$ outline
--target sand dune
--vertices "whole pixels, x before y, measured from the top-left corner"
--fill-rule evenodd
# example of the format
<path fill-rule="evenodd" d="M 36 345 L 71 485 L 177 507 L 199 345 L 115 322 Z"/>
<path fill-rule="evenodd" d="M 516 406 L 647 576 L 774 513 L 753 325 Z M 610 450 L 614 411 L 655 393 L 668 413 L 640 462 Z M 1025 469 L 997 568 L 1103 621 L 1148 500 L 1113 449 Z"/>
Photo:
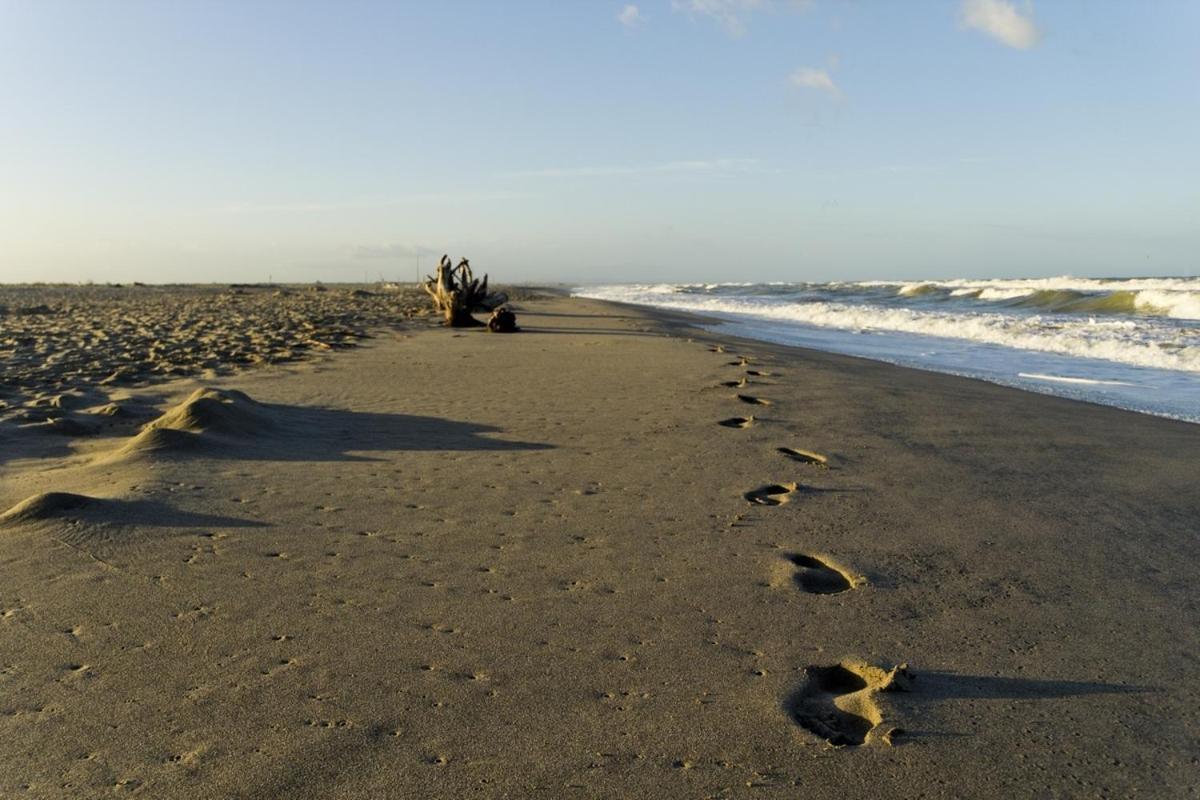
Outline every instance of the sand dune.
<path fill-rule="evenodd" d="M 244 393 L 233 389 L 226 390 L 204 387 L 195 390 L 188 398 L 145 425 L 140 432 L 117 450 L 114 455 L 120 457 L 154 453 L 162 454 L 191 450 L 204 444 L 220 447 L 235 447 L 248 437 L 259 436 L 273 428 L 275 424 L 269 411 Z"/>
<path fill-rule="evenodd" d="M 235 389 L 223 389 L 204 387 L 196 390 L 184 401 L 145 426 L 145 431 L 166 429 L 196 433 L 210 432 L 227 435 L 254 435 L 272 427 L 271 417 L 264 407 L 242 392 Z"/>
<path fill-rule="evenodd" d="M 10 508 L 0 515 L 0 522 L 12 524 L 48 519 L 60 516 L 66 512 L 77 510 L 97 502 L 95 498 L 67 492 L 44 492 L 30 497 Z"/>

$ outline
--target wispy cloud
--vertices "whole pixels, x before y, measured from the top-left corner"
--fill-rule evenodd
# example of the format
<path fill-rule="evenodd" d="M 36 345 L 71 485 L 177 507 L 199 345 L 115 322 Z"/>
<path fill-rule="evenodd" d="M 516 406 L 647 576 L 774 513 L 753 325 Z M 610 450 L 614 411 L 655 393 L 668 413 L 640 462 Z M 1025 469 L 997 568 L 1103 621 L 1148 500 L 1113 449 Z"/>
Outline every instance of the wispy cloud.
<path fill-rule="evenodd" d="M 742 16 L 746 13 L 764 7 L 764 0 L 672 0 L 672 9 L 695 16 L 706 16 L 717 20 L 731 35 L 738 36 L 744 35 L 746 31 Z"/>
<path fill-rule="evenodd" d="M 498 177 L 578 178 L 662 174 L 711 174 L 744 172 L 755 169 L 761 162 L 757 159 L 735 158 L 675 161 L 644 165 L 607 165 L 512 171 L 498 174 Z"/>
<path fill-rule="evenodd" d="M 1042 34 L 1032 20 L 1032 5 L 1027 3 L 1025 15 L 1021 13 L 1012 2 L 1005 0 L 963 0 L 960 10 L 961 23 L 966 27 L 980 30 L 1005 45 L 1019 49 L 1029 49 L 1039 41 Z"/>
<path fill-rule="evenodd" d="M 811 4 L 813 0 L 670 0 L 673 10 L 693 16 L 708 17 L 718 22 L 731 36 L 745 36 L 746 30 L 745 18 L 752 12 L 763 10 L 774 10 L 781 7 L 790 8 L 794 10 L 806 10 Z"/>
<path fill-rule="evenodd" d="M 789 76 L 789 82 L 793 85 L 800 88 L 813 89 L 825 92 L 834 97 L 841 97 L 841 92 L 827 70 L 821 68 L 807 67 L 801 67 Z"/>
<path fill-rule="evenodd" d="M 644 18 L 641 13 L 637 5 L 627 3 L 617 15 L 617 19 L 619 23 L 628 29 L 632 29 L 638 27 L 644 22 Z"/>

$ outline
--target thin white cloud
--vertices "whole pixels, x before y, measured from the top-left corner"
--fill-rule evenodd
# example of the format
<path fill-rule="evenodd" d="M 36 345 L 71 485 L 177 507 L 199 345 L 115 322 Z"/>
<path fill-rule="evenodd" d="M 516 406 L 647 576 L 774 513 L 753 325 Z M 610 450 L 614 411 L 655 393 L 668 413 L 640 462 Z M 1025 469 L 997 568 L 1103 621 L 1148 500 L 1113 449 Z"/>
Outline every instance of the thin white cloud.
<path fill-rule="evenodd" d="M 1005 45 L 1019 49 L 1029 49 L 1039 41 L 1042 34 L 1032 20 L 1032 5 L 1027 5 L 1026 14 L 1022 14 L 1013 3 L 1006 0 L 963 0 L 960 10 L 961 23 L 966 27 L 980 30 Z"/>
<path fill-rule="evenodd" d="M 807 10 L 813 0 L 670 0 L 673 10 L 693 16 L 708 17 L 718 22 L 732 36 L 743 36 L 746 32 L 745 17 L 751 13 L 762 10 L 774 10 L 780 7 L 787 7 L 797 11 Z"/>
<path fill-rule="evenodd" d="M 728 158 L 720 159 L 675 161 L 646 165 L 611 165 L 525 170 L 501 173 L 498 177 L 573 178 L 666 174 L 710 174 L 744 172 L 756 168 L 760 163 L 759 159 Z"/>
<path fill-rule="evenodd" d="M 841 92 L 826 69 L 811 67 L 801 67 L 789 76 L 789 82 L 796 87 L 823 91 L 835 97 L 841 97 Z"/>
<path fill-rule="evenodd" d="M 617 15 L 617 20 L 626 28 L 631 29 L 639 26 L 643 23 L 644 19 L 637 5 L 631 4 L 627 4 Z"/>

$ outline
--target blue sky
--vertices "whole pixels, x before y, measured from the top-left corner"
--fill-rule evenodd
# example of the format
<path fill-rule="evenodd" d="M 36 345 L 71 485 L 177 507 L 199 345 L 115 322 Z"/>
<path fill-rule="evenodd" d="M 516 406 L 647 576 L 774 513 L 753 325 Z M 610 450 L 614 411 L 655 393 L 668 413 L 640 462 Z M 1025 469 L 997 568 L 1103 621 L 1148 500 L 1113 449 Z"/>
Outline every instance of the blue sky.
<path fill-rule="evenodd" d="M 417 255 L 464 254 L 496 279 L 581 281 L 780 280 L 1078 275 L 1195 275 L 1200 263 L 1200 2 L 1160 2 L 720 0 L 414 2 L 0 2 L 0 280 L 130 281 L 349 280 L 414 277 Z"/>

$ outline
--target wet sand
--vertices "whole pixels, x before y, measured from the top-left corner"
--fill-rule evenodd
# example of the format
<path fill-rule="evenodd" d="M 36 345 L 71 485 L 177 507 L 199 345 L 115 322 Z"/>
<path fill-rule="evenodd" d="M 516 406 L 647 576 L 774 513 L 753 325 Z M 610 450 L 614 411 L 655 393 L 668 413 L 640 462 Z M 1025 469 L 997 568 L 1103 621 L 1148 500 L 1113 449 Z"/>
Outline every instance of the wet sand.
<path fill-rule="evenodd" d="M 0 685 L 0 796 L 72 797 L 130 793 L 150 797 L 977 797 L 1190 796 L 1200 779 L 1197 581 L 1200 427 L 830 354 L 710 337 L 683 316 L 556 298 L 517 303 L 521 335 L 445 331 L 420 321 L 384 328 L 338 355 L 120 387 L 122 407 L 91 435 L 60 435 L 14 410 L 0 428 Z M 27 409 L 47 390 L 22 388 L 11 409 Z"/>

